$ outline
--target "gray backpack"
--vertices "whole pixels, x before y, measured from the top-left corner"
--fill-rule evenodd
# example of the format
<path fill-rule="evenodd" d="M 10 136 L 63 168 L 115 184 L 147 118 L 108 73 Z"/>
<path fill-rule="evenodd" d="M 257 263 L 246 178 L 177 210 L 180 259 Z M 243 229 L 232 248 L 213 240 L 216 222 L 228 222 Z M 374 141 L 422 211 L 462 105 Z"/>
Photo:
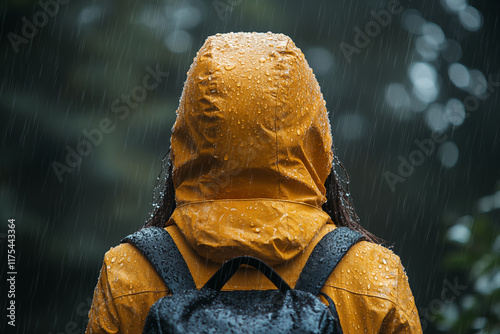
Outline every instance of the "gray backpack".
<path fill-rule="evenodd" d="M 172 294 L 157 301 L 149 310 L 143 333 L 343 333 L 334 303 L 327 295 L 321 292 L 322 287 L 336 266 L 352 245 L 362 238 L 362 234 L 345 227 L 340 227 L 324 236 L 314 249 L 298 279 L 295 289 L 291 288 L 272 268 L 257 258 L 245 256 L 234 258 L 224 263 L 221 267 L 200 290 L 196 289 L 195 283 L 183 258 L 170 235 L 162 228 L 151 227 L 143 229 L 123 239 L 122 242 L 129 242 L 139 249 L 144 256 L 149 260 Z M 219 291 L 242 265 L 249 265 L 259 270 L 276 286 L 277 290 L 255 290 Z M 329 302 L 328 307 L 319 300 L 319 294 Z"/>

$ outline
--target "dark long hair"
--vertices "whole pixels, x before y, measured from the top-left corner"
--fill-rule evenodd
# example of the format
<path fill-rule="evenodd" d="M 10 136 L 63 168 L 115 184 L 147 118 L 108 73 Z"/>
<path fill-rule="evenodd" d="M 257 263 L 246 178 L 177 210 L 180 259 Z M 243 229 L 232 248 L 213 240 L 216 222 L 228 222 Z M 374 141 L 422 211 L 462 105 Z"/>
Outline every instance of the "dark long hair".
<path fill-rule="evenodd" d="M 325 182 L 326 194 L 327 201 L 323 204 L 322 209 L 329 215 L 336 226 L 343 226 L 348 227 L 361 233 L 368 242 L 381 243 L 381 240 L 361 226 L 359 222 L 359 218 L 353 206 L 349 191 L 349 177 L 343 165 L 339 160 L 335 153 L 335 149 L 332 148 L 333 154 L 333 162 L 331 171 Z M 144 226 L 149 227 L 154 226 L 163 228 L 175 209 L 176 205 L 174 188 L 172 176 L 173 168 L 169 151 L 162 160 L 162 169 L 157 179 L 154 191 L 153 202 L 153 209 Z"/>
<path fill-rule="evenodd" d="M 153 200 L 153 209 L 145 223 L 144 227 L 164 227 L 174 211 L 176 207 L 175 193 L 172 175 L 173 175 L 173 167 L 170 155 L 170 149 L 162 160 L 162 166 L 161 171 L 156 181 L 154 189 Z"/>
<path fill-rule="evenodd" d="M 332 169 L 325 182 L 326 194 L 325 193 L 327 201 L 323 204 L 322 209 L 327 213 L 328 213 L 335 225 L 339 227 L 345 226 L 361 233 L 366 241 L 380 244 L 384 241 L 368 231 L 360 224 L 360 220 L 355 210 L 349 190 L 349 185 L 350 179 L 345 168 L 335 153 L 336 151 L 334 147 L 332 147 L 333 157 Z"/>

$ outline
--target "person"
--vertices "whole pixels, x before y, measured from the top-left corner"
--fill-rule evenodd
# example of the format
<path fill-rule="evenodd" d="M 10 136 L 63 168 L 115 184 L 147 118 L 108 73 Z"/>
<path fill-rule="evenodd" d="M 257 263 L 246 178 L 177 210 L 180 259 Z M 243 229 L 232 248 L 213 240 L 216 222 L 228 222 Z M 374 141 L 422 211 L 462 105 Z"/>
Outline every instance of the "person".
<path fill-rule="evenodd" d="M 365 239 L 352 247 L 329 277 L 322 290 L 335 302 L 344 333 L 421 333 L 418 314 L 405 272 L 398 256 L 378 243 L 378 239 L 361 226 L 349 196 L 346 174 L 333 149 L 328 112 L 318 83 L 303 54 L 290 38 L 282 34 L 264 33 L 227 33 L 208 37 L 196 56 L 187 75 L 171 137 L 171 149 L 165 163 L 166 175 L 161 177 L 161 195 L 150 218 L 144 225 L 164 227 L 174 240 L 186 262 L 198 289 L 213 275 L 223 262 L 237 256 L 247 255 L 256 257 L 270 264 L 292 288 L 313 248 L 324 235 L 340 226 L 347 226 L 362 233 Z M 131 244 L 123 243 L 106 253 L 93 299 L 86 333 L 141 333 L 149 308 L 169 291 L 151 265 Z M 274 289 L 273 284 L 252 268 L 241 268 L 225 286 L 223 290 Z"/>

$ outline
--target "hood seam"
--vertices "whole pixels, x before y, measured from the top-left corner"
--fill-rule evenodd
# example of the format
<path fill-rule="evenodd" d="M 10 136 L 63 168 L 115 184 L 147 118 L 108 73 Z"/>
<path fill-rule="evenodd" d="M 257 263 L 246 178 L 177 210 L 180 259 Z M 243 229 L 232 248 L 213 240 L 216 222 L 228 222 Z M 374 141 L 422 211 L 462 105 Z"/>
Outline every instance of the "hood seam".
<path fill-rule="evenodd" d="M 280 177 L 279 158 L 279 144 L 278 139 L 277 118 L 277 111 L 279 100 L 279 89 L 280 85 L 279 82 L 280 78 L 277 81 L 277 88 L 275 104 L 274 112 L 275 116 L 275 145 L 276 165 L 277 170 L 278 174 L 278 198 L 282 199 L 281 198 L 281 181 Z"/>
<path fill-rule="evenodd" d="M 209 203 L 226 202 L 235 201 L 242 202 L 247 201 L 252 202 L 259 201 L 265 202 L 267 201 L 278 202 L 296 204 L 303 205 L 312 208 L 316 209 L 327 214 L 322 208 L 306 203 L 290 200 L 285 199 L 263 198 L 239 198 L 235 199 L 222 199 L 208 200 L 192 201 L 185 203 L 176 205 L 176 209 L 186 206 L 194 204 L 204 204 Z"/>

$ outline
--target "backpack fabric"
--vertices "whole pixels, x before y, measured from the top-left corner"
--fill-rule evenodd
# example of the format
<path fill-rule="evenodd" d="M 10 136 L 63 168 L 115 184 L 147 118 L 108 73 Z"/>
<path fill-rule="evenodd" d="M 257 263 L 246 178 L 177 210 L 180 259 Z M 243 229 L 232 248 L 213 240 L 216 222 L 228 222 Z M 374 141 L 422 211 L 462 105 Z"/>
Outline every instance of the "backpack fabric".
<path fill-rule="evenodd" d="M 202 289 L 198 290 L 186 264 L 171 236 L 162 228 L 151 227 L 139 231 L 121 240 L 133 244 L 149 260 L 172 294 L 161 299 L 152 306 L 146 319 L 143 333 L 325 333 L 343 333 L 334 303 L 326 294 L 321 292 L 322 287 L 336 266 L 352 245 L 362 238 L 361 234 L 345 227 L 340 227 L 329 233 L 317 244 L 302 271 L 293 290 L 272 268 L 258 259 L 246 256 L 237 257 L 224 263 L 221 267 L 209 280 Z M 254 290 L 220 291 L 242 264 L 251 266 L 259 270 L 276 286 L 278 290 Z M 328 307 L 319 300 L 320 294 L 329 302 Z"/>

